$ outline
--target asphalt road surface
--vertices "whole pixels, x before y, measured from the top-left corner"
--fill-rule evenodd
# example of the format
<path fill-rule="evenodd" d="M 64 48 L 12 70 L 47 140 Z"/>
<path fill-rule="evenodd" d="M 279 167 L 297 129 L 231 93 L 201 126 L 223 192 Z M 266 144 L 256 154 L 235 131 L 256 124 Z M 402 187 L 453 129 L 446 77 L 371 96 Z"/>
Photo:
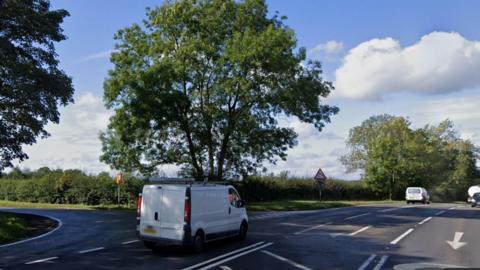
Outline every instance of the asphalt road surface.
<path fill-rule="evenodd" d="M 480 267 L 480 209 L 458 204 L 436 204 L 424 205 L 388 204 L 291 213 L 259 213 L 251 216 L 248 238 L 243 241 L 229 239 L 209 244 L 201 254 L 194 254 L 187 250 L 177 247 L 164 247 L 154 251 L 144 248 L 142 243 L 136 239 L 134 213 L 113 211 L 51 210 L 7 210 L 12 211 L 47 215 L 59 219 L 62 223 L 61 227 L 47 236 L 15 245 L 0 247 L 0 269 L 221 269 L 225 270 L 234 269 L 351 269 L 368 270 L 391 269 L 413 269 L 417 267 L 448 266 Z"/>

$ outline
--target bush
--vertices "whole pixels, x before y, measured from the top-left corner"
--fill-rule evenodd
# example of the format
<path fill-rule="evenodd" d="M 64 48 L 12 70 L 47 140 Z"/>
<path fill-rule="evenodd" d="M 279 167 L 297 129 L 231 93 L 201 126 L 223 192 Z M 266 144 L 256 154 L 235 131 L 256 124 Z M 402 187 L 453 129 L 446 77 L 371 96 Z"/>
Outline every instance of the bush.
<path fill-rule="evenodd" d="M 315 181 L 310 179 L 292 179 L 269 177 L 255 177 L 248 178 L 243 181 L 233 181 L 229 182 L 238 190 L 245 200 L 250 201 L 266 201 L 282 199 L 299 199 L 307 200 L 318 199 L 319 195 L 318 189 Z M 345 180 L 327 180 L 325 188 L 322 192 L 322 199 L 329 200 L 360 200 L 383 199 L 372 192 L 366 186 L 364 182 L 360 181 L 346 181 Z"/>
<path fill-rule="evenodd" d="M 117 204 L 117 186 L 112 178 L 106 173 L 102 173 L 96 176 L 88 175 L 78 170 L 71 170 L 61 171 L 59 170 L 51 171 L 43 167 L 40 172 L 22 173 L 16 172 L 16 175 L 22 175 L 21 179 L 12 179 L 11 174 L 7 177 L 0 179 L 0 200 L 21 201 L 29 202 L 71 204 L 84 204 L 88 205 L 113 204 Z M 120 189 L 120 196 L 122 204 L 134 205 L 139 192 L 143 184 L 143 180 L 127 175 Z M 28 176 L 32 178 L 23 177 Z"/>

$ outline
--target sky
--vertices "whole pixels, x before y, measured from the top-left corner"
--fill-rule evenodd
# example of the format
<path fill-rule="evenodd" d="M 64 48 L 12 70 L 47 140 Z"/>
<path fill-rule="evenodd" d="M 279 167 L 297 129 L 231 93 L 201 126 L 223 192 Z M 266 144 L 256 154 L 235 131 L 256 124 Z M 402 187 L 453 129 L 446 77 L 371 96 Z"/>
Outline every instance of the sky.
<path fill-rule="evenodd" d="M 268 4 L 270 15 L 277 11 L 281 15 L 287 16 L 286 24 L 295 31 L 299 47 L 307 48 L 307 57 L 323 62 L 324 78 L 334 83 L 336 90 L 323 102 L 340 107 L 340 111 L 321 132 L 293 118 L 287 120 L 284 124 L 295 128 L 299 136 L 299 144 L 288 152 L 287 160 L 272 164 L 265 164 L 271 173 L 289 171 L 292 175 L 313 177 L 318 168 L 322 168 L 327 176 L 349 180 L 359 179 L 361 172 L 347 174 L 338 159 L 347 152 L 345 143 L 350 129 L 373 115 L 388 114 L 407 117 L 415 128 L 430 124 L 436 124 L 447 118 L 452 120 L 461 137 L 480 146 L 480 15 L 480 1 L 449 1 L 435 0 L 411 1 L 333 0 L 329 1 L 297 0 L 269 0 Z M 31 159 L 18 164 L 23 168 L 34 169 L 45 166 L 53 168 L 78 168 L 93 174 L 102 171 L 116 172 L 98 160 L 102 147 L 98 139 L 99 132 L 105 129 L 112 113 L 103 106 L 103 83 L 110 68 L 109 55 L 115 44 L 113 37 L 118 30 L 136 23 L 141 23 L 145 16 L 145 8 L 161 5 L 162 1 L 140 0 L 118 0 L 84 1 L 52 0 L 52 9 L 66 9 L 71 14 L 62 25 L 68 39 L 56 45 L 61 68 L 74 79 L 75 103 L 61 109 L 61 119 L 58 125 L 48 124 L 47 129 L 52 136 L 24 149 Z M 161 169 L 168 175 L 174 176 L 176 169 L 172 165 Z"/>

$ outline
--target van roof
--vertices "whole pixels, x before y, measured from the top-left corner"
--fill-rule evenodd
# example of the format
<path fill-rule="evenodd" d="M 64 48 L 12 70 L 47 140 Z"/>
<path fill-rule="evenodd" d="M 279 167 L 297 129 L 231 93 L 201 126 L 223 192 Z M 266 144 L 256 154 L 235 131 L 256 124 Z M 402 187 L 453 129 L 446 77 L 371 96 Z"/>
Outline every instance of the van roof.
<path fill-rule="evenodd" d="M 157 183 L 159 184 L 151 184 L 145 185 L 145 187 L 150 188 L 157 188 L 159 187 L 171 189 L 183 189 L 187 187 L 191 187 L 196 189 L 199 188 L 203 189 L 204 188 L 210 188 L 208 189 L 217 188 L 222 188 L 231 187 L 230 185 L 216 184 L 199 184 L 201 183 L 195 184 L 197 183 L 189 184 L 173 184 L 169 183 L 167 184 L 163 184 Z"/>

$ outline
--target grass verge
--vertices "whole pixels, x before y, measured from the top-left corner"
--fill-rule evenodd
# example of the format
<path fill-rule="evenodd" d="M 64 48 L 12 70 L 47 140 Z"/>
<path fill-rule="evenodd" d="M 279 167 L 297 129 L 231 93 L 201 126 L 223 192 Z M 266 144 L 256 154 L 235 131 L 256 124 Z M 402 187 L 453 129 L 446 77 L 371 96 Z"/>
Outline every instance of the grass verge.
<path fill-rule="evenodd" d="M 329 208 L 342 207 L 383 203 L 394 203 L 400 201 L 390 201 L 386 200 L 382 201 L 329 201 L 307 200 L 275 200 L 277 201 L 251 202 L 247 203 L 247 209 L 250 211 L 287 211 L 310 210 L 325 209 Z M 128 206 L 124 205 L 120 206 L 114 205 L 97 205 L 67 204 L 32 203 L 28 202 L 6 201 L 0 199 L 0 207 L 23 208 L 54 209 L 67 209 L 90 210 L 125 210 L 129 211 L 135 209 L 135 206 Z"/>
<path fill-rule="evenodd" d="M 24 219 L 14 214 L 0 212 L 0 244 L 11 242 L 22 238 L 26 235 L 27 231 L 27 225 Z"/>
<path fill-rule="evenodd" d="M 22 202 L 14 201 L 10 201 L 0 200 L 0 207 L 13 208 L 23 208 L 46 209 L 66 209 L 89 210 L 134 210 L 136 206 L 119 205 L 121 206 L 113 205 L 94 205 L 72 204 L 60 204 L 40 203 Z"/>
<path fill-rule="evenodd" d="M 331 208 L 373 204 L 388 203 L 394 203 L 399 201 L 333 201 L 329 201 L 307 200 L 278 200 L 276 201 L 256 202 L 252 202 L 247 204 L 247 209 L 250 211 L 288 211 L 311 210 L 326 209 Z"/>

